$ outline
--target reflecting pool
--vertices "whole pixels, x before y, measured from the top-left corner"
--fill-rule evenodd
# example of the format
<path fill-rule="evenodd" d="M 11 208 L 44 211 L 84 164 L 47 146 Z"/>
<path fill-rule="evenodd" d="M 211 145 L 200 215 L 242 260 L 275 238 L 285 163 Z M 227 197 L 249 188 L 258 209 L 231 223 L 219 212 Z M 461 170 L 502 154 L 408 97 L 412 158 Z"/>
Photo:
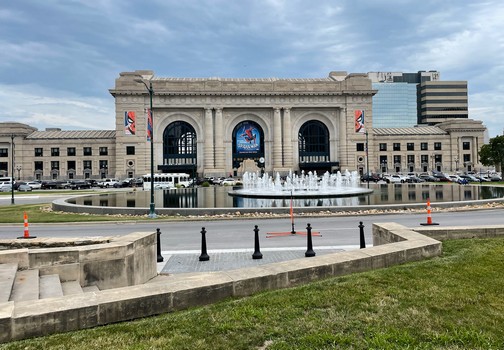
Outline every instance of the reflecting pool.
<path fill-rule="evenodd" d="M 372 193 L 352 197 L 334 198 L 319 198 L 291 199 L 294 207 L 356 206 L 398 204 L 424 203 L 429 197 L 432 202 L 449 202 L 504 198 L 504 187 L 497 187 L 473 185 L 443 184 L 369 184 Z M 158 190 L 154 191 L 156 208 L 274 208 L 288 207 L 292 204 L 290 198 L 275 199 L 263 198 L 247 198 L 230 196 L 228 192 L 241 188 L 229 186 L 215 186 L 213 187 L 183 188 L 167 190 Z M 124 191 L 75 197 L 66 201 L 71 204 L 108 207 L 136 207 L 140 208 L 149 207 L 150 201 L 150 192 L 141 190 L 135 191 Z M 363 187 L 368 187 L 365 183 Z"/>

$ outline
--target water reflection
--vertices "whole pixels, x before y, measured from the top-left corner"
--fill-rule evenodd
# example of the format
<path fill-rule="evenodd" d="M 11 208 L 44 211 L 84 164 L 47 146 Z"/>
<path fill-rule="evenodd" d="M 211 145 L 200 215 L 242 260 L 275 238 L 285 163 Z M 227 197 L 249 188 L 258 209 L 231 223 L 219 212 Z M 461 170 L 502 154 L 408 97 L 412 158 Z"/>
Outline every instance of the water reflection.
<path fill-rule="evenodd" d="M 426 202 L 428 197 L 433 202 L 468 201 L 482 199 L 504 198 L 504 187 L 497 187 L 448 184 L 444 185 L 436 184 L 404 184 L 400 185 L 372 184 L 374 192 L 368 195 L 362 195 L 353 197 L 333 198 L 325 198 L 293 199 L 293 207 L 302 207 L 333 206 L 337 207 L 367 205 L 378 205 Z M 236 197 L 227 195 L 234 188 L 223 186 L 216 187 L 186 188 L 167 190 L 155 190 L 155 204 L 157 208 L 255 208 L 290 207 L 290 199 L 265 199 Z M 149 207 L 150 201 L 150 192 L 146 191 L 106 193 L 72 198 L 67 201 L 72 204 L 92 206 L 125 207 Z"/>

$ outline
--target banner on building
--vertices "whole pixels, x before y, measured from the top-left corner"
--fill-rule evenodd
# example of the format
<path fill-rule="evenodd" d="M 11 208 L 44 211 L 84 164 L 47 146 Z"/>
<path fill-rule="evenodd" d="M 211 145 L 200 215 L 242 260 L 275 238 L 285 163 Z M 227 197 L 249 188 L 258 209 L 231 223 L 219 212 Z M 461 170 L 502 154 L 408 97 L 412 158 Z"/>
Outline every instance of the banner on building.
<path fill-rule="evenodd" d="M 246 122 L 242 123 L 236 133 L 236 149 L 237 153 L 256 153 L 260 151 L 260 132 L 255 125 Z"/>
<path fill-rule="evenodd" d="M 135 135 L 136 131 L 136 115 L 134 111 L 126 111 L 124 115 L 124 131 L 126 135 Z"/>
<path fill-rule="evenodd" d="M 151 142 L 153 133 L 153 123 L 152 114 L 150 109 L 146 109 L 147 123 L 147 141 L 150 142 Z"/>
<path fill-rule="evenodd" d="M 355 132 L 358 133 L 363 133 L 365 132 L 364 121 L 364 110 L 356 110 L 354 111 L 355 125 Z"/>

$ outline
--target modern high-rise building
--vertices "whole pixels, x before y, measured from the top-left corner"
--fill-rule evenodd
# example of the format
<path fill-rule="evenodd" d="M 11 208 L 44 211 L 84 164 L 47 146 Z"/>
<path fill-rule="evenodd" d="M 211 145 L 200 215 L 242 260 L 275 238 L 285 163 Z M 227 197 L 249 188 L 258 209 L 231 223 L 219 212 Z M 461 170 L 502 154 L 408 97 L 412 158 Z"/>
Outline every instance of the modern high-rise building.
<path fill-rule="evenodd" d="M 373 97 L 373 121 L 374 127 L 384 128 L 397 127 L 409 127 L 419 124 L 434 125 L 449 120 L 468 117 L 467 81 L 441 81 L 439 71 L 420 71 L 416 73 L 388 72 L 369 72 L 368 75 L 372 82 L 372 88 L 378 91 Z"/>
<path fill-rule="evenodd" d="M 418 95 L 418 123 L 433 125 L 449 120 L 464 118 L 468 119 L 468 96 L 467 81 L 424 81 L 419 84 Z"/>

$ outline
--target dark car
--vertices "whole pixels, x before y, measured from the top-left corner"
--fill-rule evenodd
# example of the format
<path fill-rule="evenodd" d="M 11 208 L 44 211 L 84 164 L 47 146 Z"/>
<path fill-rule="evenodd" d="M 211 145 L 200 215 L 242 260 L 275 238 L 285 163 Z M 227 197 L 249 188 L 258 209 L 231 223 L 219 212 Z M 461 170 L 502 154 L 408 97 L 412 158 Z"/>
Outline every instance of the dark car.
<path fill-rule="evenodd" d="M 70 187 L 72 190 L 89 189 L 91 188 L 91 184 L 89 182 L 82 180 L 75 180 L 70 182 Z"/>
<path fill-rule="evenodd" d="M 56 189 L 58 185 L 58 182 L 56 181 L 42 181 L 41 185 L 41 189 Z"/>
<path fill-rule="evenodd" d="M 381 178 L 376 174 L 365 174 L 361 176 L 361 181 L 364 182 L 375 182 L 375 183 L 381 180 Z"/>
<path fill-rule="evenodd" d="M 424 175 L 420 175 L 419 178 L 423 179 L 424 181 L 431 182 L 437 182 L 441 181 L 437 178 L 431 175 L 427 175 L 423 174 Z"/>
<path fill-rule="evenodd" d="M 130 187 L 131 185 L 131 179 L 125 179 L 127 180 L 120 181 L 114 184 L 113 187 L 115 188 L 119 188 Z"/>

